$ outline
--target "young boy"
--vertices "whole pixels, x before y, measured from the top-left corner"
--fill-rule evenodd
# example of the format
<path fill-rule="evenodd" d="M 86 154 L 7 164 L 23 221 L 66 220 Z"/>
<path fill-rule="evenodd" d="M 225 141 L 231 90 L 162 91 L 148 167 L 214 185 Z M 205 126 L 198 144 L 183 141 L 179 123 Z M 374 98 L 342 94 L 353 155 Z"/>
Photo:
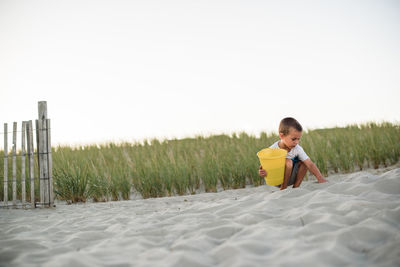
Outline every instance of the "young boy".
<path fill-rule="evenodd" d="M 281 140 L 274 143 L 270 148 L 279 148 L 287 150 L 286 163 L 283 183 L 279 186 L 281 190 L 285 189 L 292 184 L 294 188 L 299 187 L 308 169 L 316 177 L 319 183 L 328 182 L 323 177 L 315 164 L 311 160 L 299 144 L 300 139 L 302 135 L 302 127 L 296 119 L 288 117 L 281 120 L 279 127 L 279 135 Z M 267 172 L 260 165 L 259 171 L 259 175 L 263 177 L 267 176 Z"/>

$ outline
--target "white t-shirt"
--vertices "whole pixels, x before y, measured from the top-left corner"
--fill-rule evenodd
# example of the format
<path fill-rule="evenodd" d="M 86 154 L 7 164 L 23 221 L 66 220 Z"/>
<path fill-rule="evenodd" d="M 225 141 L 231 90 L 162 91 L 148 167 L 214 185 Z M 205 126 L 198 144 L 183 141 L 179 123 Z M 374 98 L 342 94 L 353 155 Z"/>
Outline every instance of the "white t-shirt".
<path fill-rule="evenodd" d="M 308 156 L 300 145 L 296 145 L 295 147 L 288 152 L 286 158 L 292 159 L 298 156 L 299 160 L 302 161 L 303 161 L 309 158 Z M 278 144 L 280 142 L 278 141 L 269 147 L 272 148 L 280 148 Z"/>

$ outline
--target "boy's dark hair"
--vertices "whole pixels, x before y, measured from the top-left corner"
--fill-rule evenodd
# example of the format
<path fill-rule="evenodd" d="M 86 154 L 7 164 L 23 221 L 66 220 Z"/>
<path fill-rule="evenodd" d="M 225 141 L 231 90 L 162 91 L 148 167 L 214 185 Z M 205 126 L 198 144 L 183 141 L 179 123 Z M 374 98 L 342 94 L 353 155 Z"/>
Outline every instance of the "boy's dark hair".
<path fill-rule="evenodd" d="M 279 125 L 279 133 L 286 135 L 288 134 L 291 127 L 292 127 L 298 131 L 302 132 L 302 127 L 299 122 L 295 119 L 291 117 L 287 117 L 283 119 L 282 119 Z"/>

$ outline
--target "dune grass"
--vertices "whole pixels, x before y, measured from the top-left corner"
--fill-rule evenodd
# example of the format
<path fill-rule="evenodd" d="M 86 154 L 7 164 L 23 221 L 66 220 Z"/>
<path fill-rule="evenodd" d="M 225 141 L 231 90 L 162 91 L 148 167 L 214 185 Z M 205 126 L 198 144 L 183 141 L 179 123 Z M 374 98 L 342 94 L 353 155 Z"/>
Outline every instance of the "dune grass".
<path fill-rule="evenodd" d="M 89 145 L 78 147 L 59 146 L 53 148 L 53 163 L 54 189 L 58 199 L 70 202 L 83 202 L 89 199 L 96 201 L 123 200 L 129 199 L 132 191 L 141 194 L 143 198 L 159 197 L 177 195 L 194 194 L 199 191 L 216 192 L 218 187 L 225 189 L 243 188 L 247 185 L 259 186 L 264 182 L 258 175 L 259 162 L 256 153 L 279 139 L 276 133 L 261 133 L 259 137 L 252 136 L 245 133 L 237 133 L 230 135 L 216 135 L 208 137 L 201 136 L 178 140 L 147 140 L 141 143 L 132 143 Z M 349 172 L 371 167 L 376 168 L 397 163 L 400 155 L 400 125 L 383 122 L 348 126 L 343 128 L 319 129 L 304 132 L 300 144 L 326 177 L 331 172 Z M 0 161 L 0 199 L 3 200 L 3 157 Z M 18 194 L 21 194 L 20 178 L 18 178 Z M 21 158 L 17 157 L 17 166 L 21 165 Z M 9 175 L 11 175 L 11 160 L 9 160 Z M 11 198 L 11 183 L 9 183 L 9 198 Z M 21 176 L 19 167 L 17 177 Z M 27 193 L 30 185 L 27 181 Z"/>

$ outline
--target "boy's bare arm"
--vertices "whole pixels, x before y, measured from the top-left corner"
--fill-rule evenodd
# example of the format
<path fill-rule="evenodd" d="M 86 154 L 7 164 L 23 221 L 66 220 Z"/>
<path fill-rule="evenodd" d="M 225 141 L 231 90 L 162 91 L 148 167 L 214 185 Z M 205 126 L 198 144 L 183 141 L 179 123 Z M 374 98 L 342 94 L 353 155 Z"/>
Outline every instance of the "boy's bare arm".
<path fill-rule="evenodd" d="M 267 174 L 266 170 L 263 169 L 261 165 L 259 167 L 259 173 L 260 177 L 266 177 L 267 175 Z"/>
<path fill-rule="evenodd" d="M 327 180 L 323 178 L 323 177 L 318 168 L 309 158 L 304 161 L 303 162 L 310 172 L 315 176 L 319 183 L 323 183 L 328 181 Z"/>

